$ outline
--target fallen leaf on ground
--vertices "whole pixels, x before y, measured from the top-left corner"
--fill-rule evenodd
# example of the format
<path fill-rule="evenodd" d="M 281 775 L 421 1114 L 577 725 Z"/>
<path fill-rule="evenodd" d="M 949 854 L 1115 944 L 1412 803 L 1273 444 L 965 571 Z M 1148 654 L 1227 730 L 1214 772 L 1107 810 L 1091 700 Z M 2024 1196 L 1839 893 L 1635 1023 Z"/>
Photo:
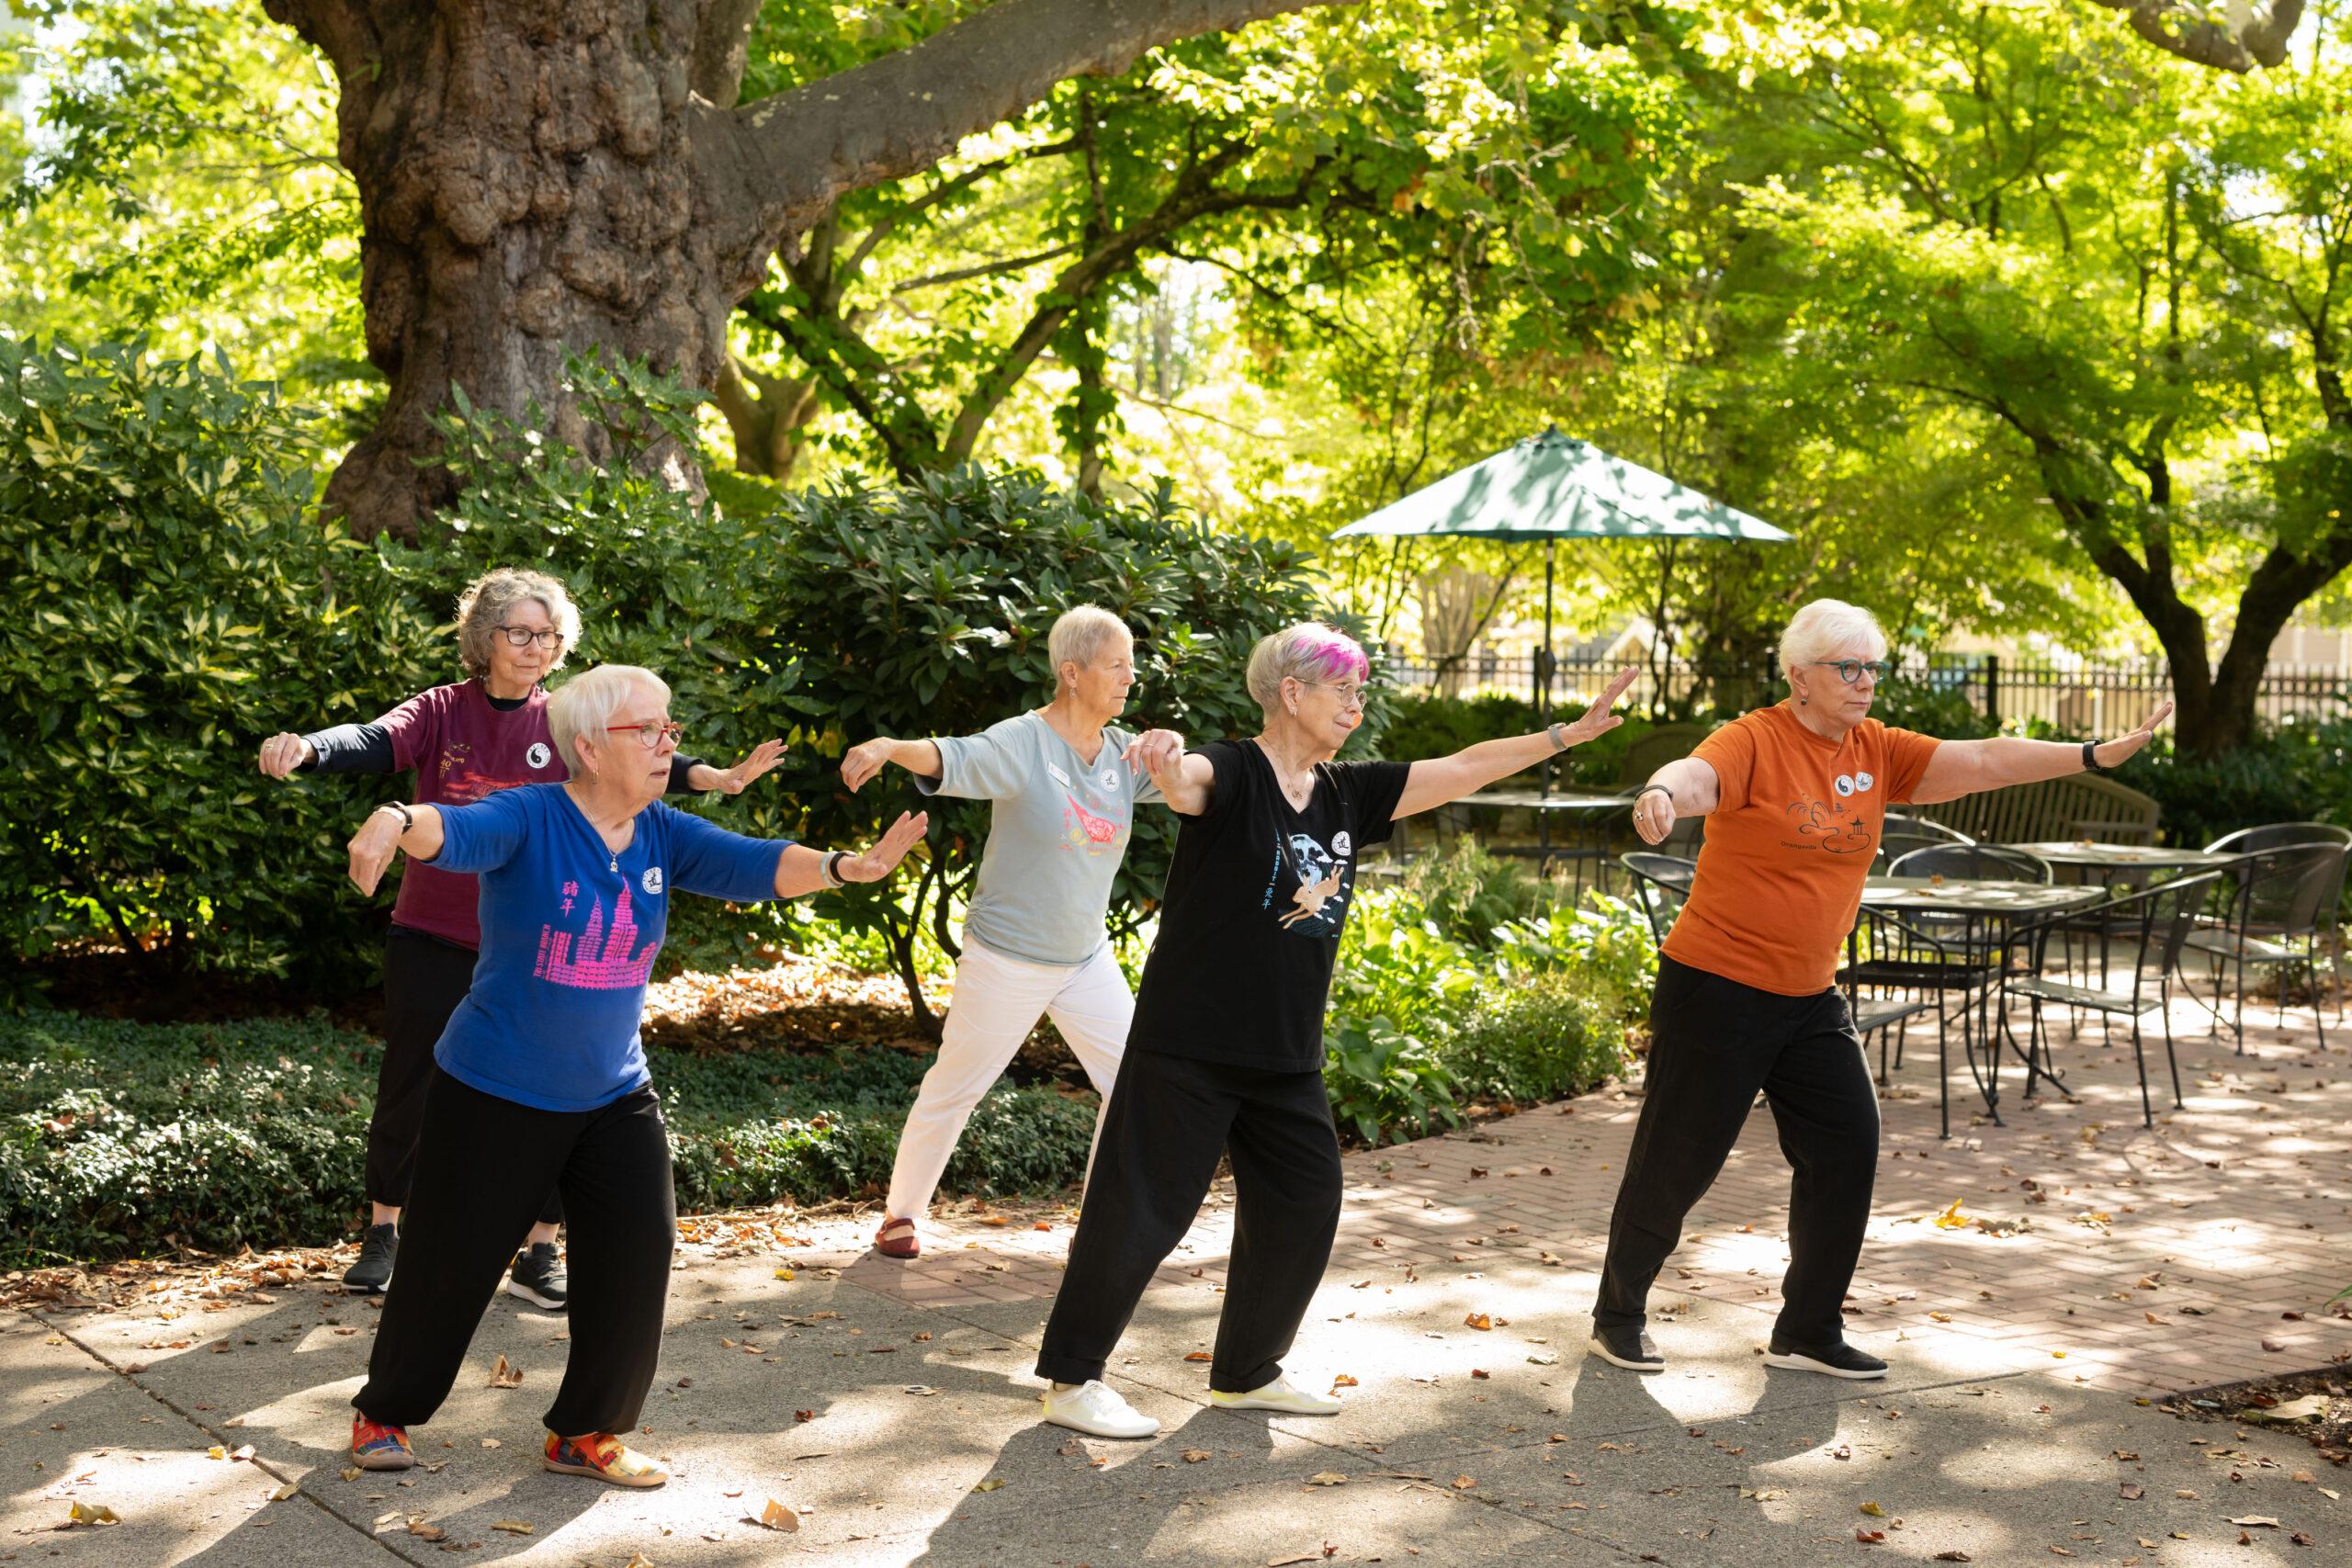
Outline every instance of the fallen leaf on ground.
<path fill-rule="evenodd" d="M 1001 1479 L 991 1477 L 976 1484 L 972 1489 L 976 1493 L 985 1493 L 999 1489 L 1005 1485 L 1005 1482 Z"/>
<path fill-rule="evenodd" d="M 1494 1324 L 1489 1314 L 1479 1313 L 1471 1313 L 1466 1315 L 1464 1321 L 1466 1326 L 1482 1331 L 1487 1331 L 1493 1329 Z"/>
<path fill-rule="evenodd" d="M 2144 1495 L 2144 1487 L 2139 1483 L 2124 1483 L 2120 1484 L 2120 1495 L 2123 1500 L 2141 1500 Z"/>
<path fill-rule="evenodd" d="M 409 1524 L 409 1532 L 413 1537 L 426 1541 L 438 1542 L 445 1539 L 446 1531 L 439 1526 L 419 1521 Z"/>
<path fill-rule="evenodd" d="M 502 1353 L 498 1358 L 490 1377 L 490 1386 L 502 1389 L 513 1389 L 520 1386 L 524 1374 L 521 1369 L 512 1366 Z"/>
<path fill-rule="evenodd" d="M 1196 1463 L 1207 1461 L 1214 1457 L 1210 1450 L 1192 1448 L 1182 1450 L 1181 1457 L 1185 1463 Z"/>
<path fill-rule="evenodd" d="M 110 1507 L 102 1504 L 92 1504 L 75 1500 L 69 1503 L 69 1515 L 66 1527 L 111 1525 L 120 1523 L 119 1518 Z"/>
<path fill-rule="evenodd" d="M 1937 1553 L 1935 1557 L 1936 1561 L 1965 1562 L 1973 1561 L 1969 1553 L 1962 1550 L 1954 1549 Z"/>
<path fill-rule="evenodd" d="M 1885 1511 L 1882 1505 L 1874 1501 L 1866 1501 L 1860 1505 L 1860 1512 L 1865 1515 L 1876 1517 L 1885 1517 Z"/>
<path fill-rule="evenodd" d="M 227 1460 L 228 1450 L 222 1445 L 212 1445 L 207 1450 L 208 1458 L 218 1461 Z"/>
<path fill-rule="evenodd" d="M 1860 1543 L 1868 1545 L 1883 1543 L 1886 1538 L 1884 1530 L 1857 1529 L 1854 1533 L 1854 1539 Z"/>
<path fill-rule="evenodd" d="M 1343 1473 L 1329 1472 L 1317 1472 L 1309 1478 L 1308 1484 L 1317 1486 L 1329 1487 L 1345 1484 L 1348 1479 Z"/>
<path fill-rule="evenodd" d="M 1961 1201 L 1955 1200 L 1942 1213 L 1936 1216 L 1934 1224 L 1938 1228 L 1950 1229 L 1962 1229 L 1970 1223 L 1960 1215 Z"/>
<path fill-rule="evenodd" d="M 2324 1393 L 2317 1393 L 2282 1403 L 2270 1409 L 2250 1408 L 2237 1413 L 2237 1419 L 2284 1422 L 2324 1419 L 2329 1410 L 2329 1396 Z"/>
<path fill-rule="evenodd" d="M 363 1472 L 358 1466 L 349 1466 L 343 1469 L 339 1472 L 341 1478 L 346 1482 L 356 1481 Z"/>
<path fill-rule="evenodd" d="M 1290 1565 L 1321 1561 L 1326 1554 L 1320 1549 L 1268 1560 L 1267 1568 L 1290 1568 Z"/>
<path fill-rule="evenodd" d="M 771 1497 L 767 1501 L 756 1522 L 772 1529 L 797 1532 L 799 1528 L 799 1516 L 795 1508 Z"/>
<path fill-rule="evenodd" d="M 1204 1351 L 1195 1351 L 1186 1355 L 1183 1359 L 1188 1362 L 1207 1362 L 1213 1359 L 1211 1353 Z"/>
<path fill-rule="evenodd" d="M 1456 1476 L 1452 1483 L 1453 1487 L 1457 1490 L 1466 1490 L 1475 1488 L 1479 1483 L 1472 1477 L 1465 1474 Z"/>
<path fill-rule="evenodd" d="M 288 1481 L 269 1493 L 270 1501 L 287 1501 L 300 1493 L 299 1483 Z"/>
<path fill-rule="evenodd" d="M 2270 1516 L 2250 1515 L 2228 1518 L 2228 1523 L 2244 1528 L 2262 1528 L 2276 1529 L 2282 1528 L 2279 1521 Z"/>
<path fill-rule="evenodd" d="M 493 1438 L 481 1438 L 479 1445 L 485 1450 L 498 1450 L 502 1445 L 501 1439 Z"/>
<path fill-rule="evenodd" d="M 1360 1386 L 1358 1380 L 1352 1375 L 1342 1373 L 1335 1376 L 1331 1385 L 1333 1389 Z"/>
<path fill-rule="evenodd" d="M 535 1533 L 535 1527 L 526 1521 L 509 1519 L 493 1521 L 490 1527 L 492 1530 L 517 1535 L 530 1535 Z"/>

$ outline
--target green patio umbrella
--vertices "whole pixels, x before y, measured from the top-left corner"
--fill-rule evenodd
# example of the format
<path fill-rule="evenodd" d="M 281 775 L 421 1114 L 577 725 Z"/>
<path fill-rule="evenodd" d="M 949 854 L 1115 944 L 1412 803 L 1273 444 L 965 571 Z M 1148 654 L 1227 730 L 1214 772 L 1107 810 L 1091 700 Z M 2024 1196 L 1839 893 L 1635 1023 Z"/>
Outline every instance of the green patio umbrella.
<path fill-rule="evenodd" d="M 1541 723 L 1551 721 L 1552 638 L 1556 542 L 1563 538 L 1626 538 L 1656 541 L 1661 547 L 1660 625 L 1675 546 L 1681 539 L 1787 542 L 1791 534 L 1653 471 L 1551 428 L 1339 529 L 1332 537 L 1469 536 L 1506 542 L 1543 542 L 1545 546 L 1544 640 L 1536 671 Z M 1548 796 L 1553 767 L 1547 761 L 1541 772 L 1541 790 Z M 1549 846 L 1539 813 L 1539 834 Z"/>
<path fill-rule="evenodd" d="M 1555 546 L 1561 538 L 1628 538 L 1657 541 L 1663 547 L 1662 571 L 1670 571 L 1673 546 L 1681 539 L 1787 542 L 1791 534 L 1555 428 L 1471 466 L 1336 531 L 1332 537 L 1451 536 L 1545 544 L 1544 636 L 1537 684 L 1543 722 L 1549 723 Z"/>

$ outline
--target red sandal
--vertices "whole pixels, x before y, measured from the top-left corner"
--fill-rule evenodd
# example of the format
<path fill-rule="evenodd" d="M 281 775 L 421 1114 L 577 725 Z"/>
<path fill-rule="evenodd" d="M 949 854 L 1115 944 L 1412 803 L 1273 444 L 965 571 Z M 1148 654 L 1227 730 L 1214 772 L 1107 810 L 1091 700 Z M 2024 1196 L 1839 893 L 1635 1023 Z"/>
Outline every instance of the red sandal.
<path fill-rule="evenodd" d="M 877 1232 L 874 1243 L 876 1250 L 886 1257 L 906 1259 L 919 1257 L 921 1247 L 914 1221 L 909 1218 L 888 1218 Z"/>

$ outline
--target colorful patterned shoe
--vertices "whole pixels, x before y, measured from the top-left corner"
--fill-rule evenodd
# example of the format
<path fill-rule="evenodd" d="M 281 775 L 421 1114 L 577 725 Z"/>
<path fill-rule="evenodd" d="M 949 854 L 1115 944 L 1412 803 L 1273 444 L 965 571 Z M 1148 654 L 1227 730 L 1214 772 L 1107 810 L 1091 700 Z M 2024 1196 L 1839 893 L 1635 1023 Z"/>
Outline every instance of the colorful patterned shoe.
<path fill-rule="evenodd" d="M 611 1433 L 596 1433 L 575 1438 L 564 1438 L 551 1432 L 548 1436 L 543 1460 L 544 1468 L 552 1472 L 587 1476 L 617 1485 L 638 1488 L 659 1487 L 670 1477 L 659 1465 L 626 1447 Z"/>
<path fill-rule="evenodd" d="M 355 1414 L 352 1428 L 351 1452 L 357 1468 L 368 1471 L 398 1471 L 412 1468 L 416 1461 L 404 1427 L 373 1422 L 362 1415 Z"/>

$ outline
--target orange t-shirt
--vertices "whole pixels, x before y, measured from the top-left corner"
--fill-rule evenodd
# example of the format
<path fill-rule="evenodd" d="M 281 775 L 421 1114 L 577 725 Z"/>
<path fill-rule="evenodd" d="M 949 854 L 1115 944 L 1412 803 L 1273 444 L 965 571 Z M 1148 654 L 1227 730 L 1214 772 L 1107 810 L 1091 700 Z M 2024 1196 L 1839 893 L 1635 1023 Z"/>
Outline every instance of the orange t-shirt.
<path fill-rule="evenodd" d="M 1705 738 L 1691 754 L 1712 766 L 1718 779 L 1719 804 L 1708 818 L 1689 899 L 1662 947 L 1676 962 L 1783 996 L 1815 995 L 1833 986 L 1842 943 L 1854 923 L 1887 807 L 1910 800 L 1939 741 L 1867 718 L 1835 743 L 1806 729 L 1785 703 L 1745 715 Z"/>

